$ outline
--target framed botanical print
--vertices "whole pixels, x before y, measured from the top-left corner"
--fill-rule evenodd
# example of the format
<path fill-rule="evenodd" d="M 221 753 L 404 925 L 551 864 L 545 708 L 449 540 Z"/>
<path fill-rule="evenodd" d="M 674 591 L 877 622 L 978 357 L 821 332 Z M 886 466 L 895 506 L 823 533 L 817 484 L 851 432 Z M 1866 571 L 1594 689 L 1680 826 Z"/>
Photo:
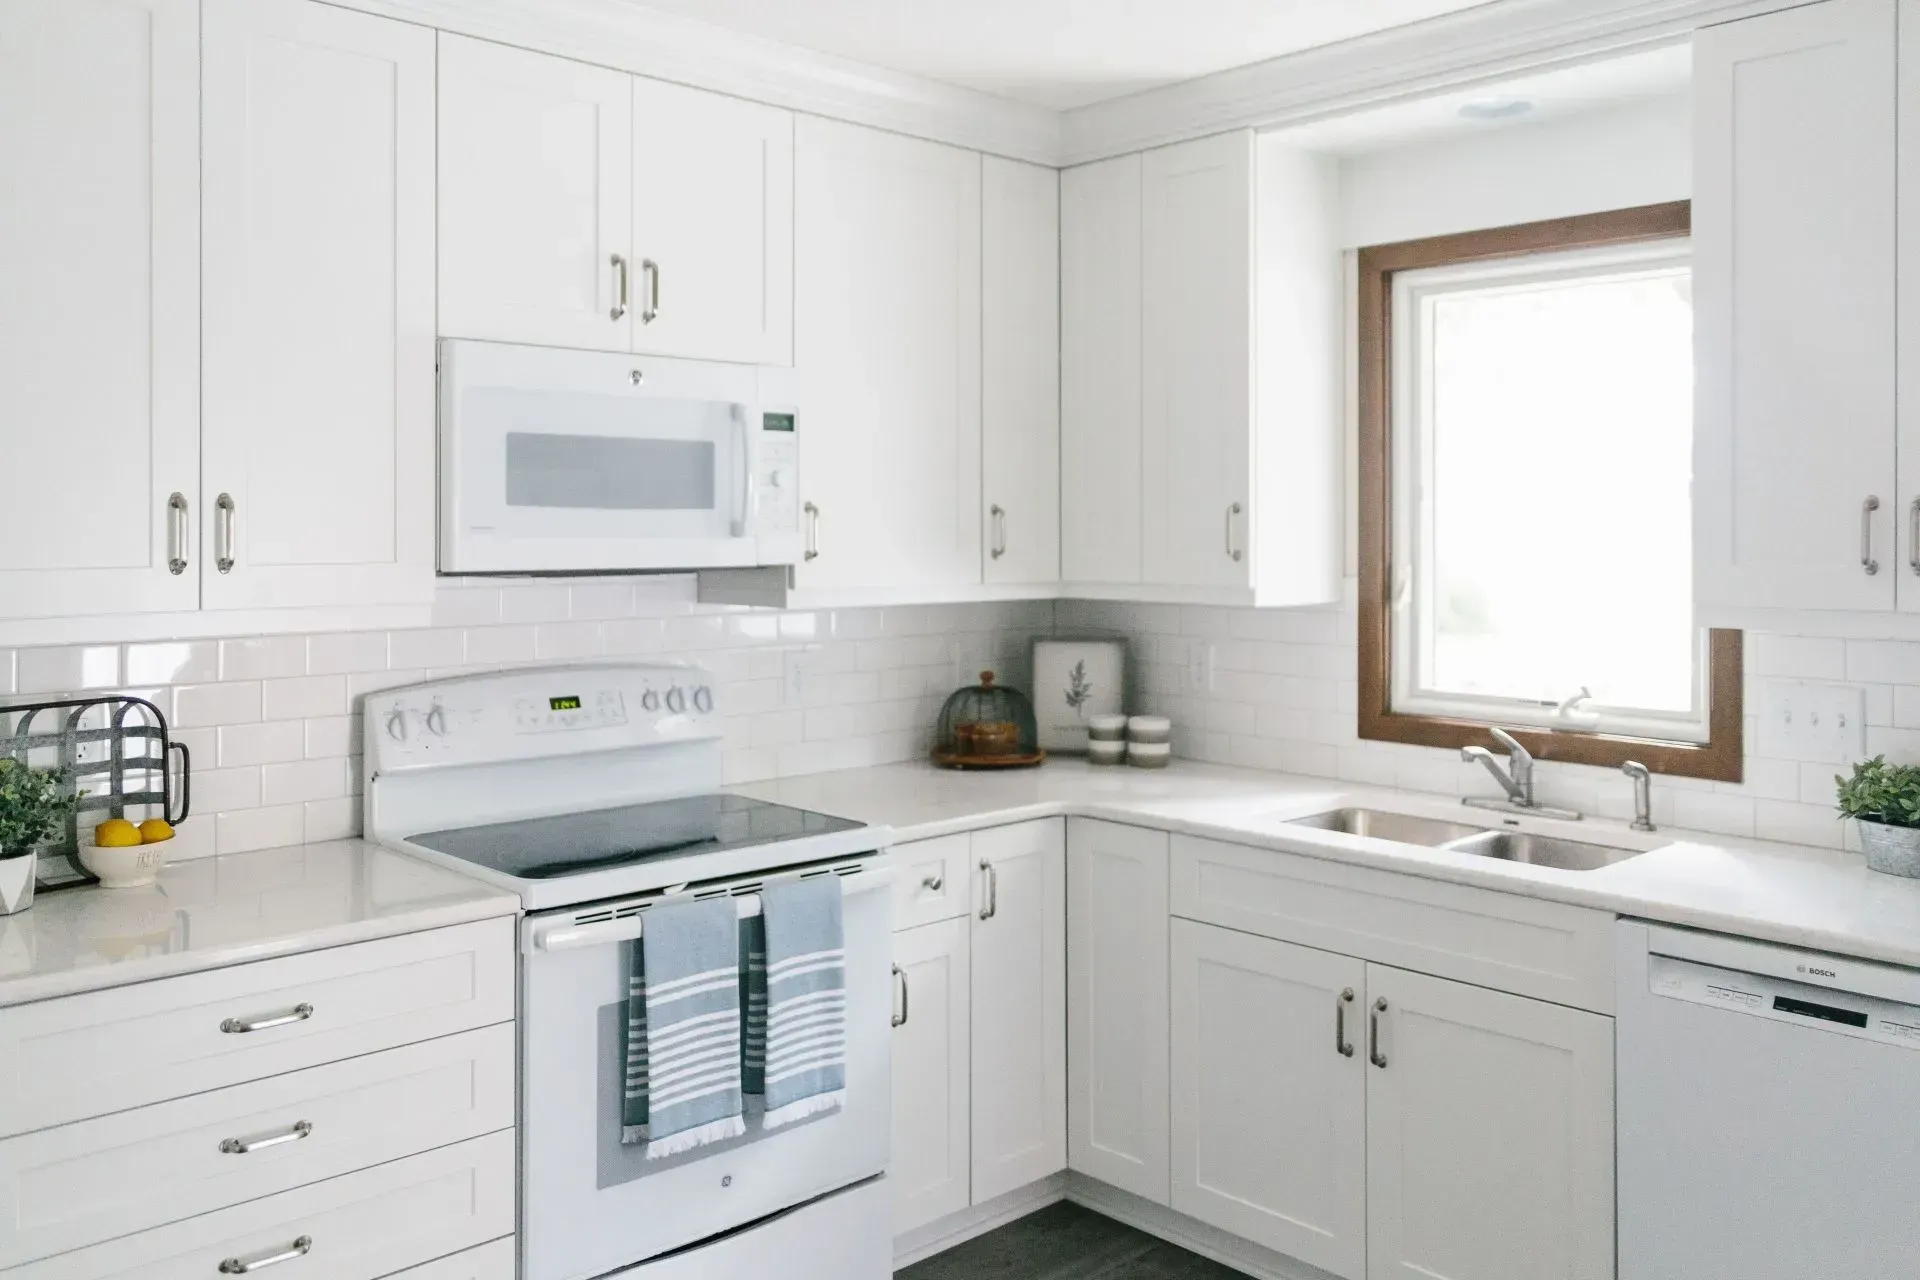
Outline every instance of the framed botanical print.
<path fill-rule="evenodd" d="M 1087 719 L 1094 715 L 1120 713 L 1123 708 L 1126 648 L 1124 640 L 1076 641 L 1044 640 L 1035 642 L 1033 662 L 1033 699 L 1040 747 L 1050 752 L 1084 752 L 1087 748 Z"/>

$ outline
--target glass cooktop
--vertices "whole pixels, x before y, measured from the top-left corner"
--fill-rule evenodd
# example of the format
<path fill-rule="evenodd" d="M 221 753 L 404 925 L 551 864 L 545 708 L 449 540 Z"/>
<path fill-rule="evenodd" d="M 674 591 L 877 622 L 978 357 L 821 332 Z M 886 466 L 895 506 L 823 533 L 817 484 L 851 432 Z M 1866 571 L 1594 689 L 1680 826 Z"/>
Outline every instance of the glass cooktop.
<path fill-rule="evenodd" d="M 855 830 L 864 824 L 832 816 L 729 794 L 710 794 L 561 815 L 445 830 L 411 837 L 411 843 L 518 878 L 540 880 L 589 873 L 656 860 L 699 855 L 805 837 Z"/>

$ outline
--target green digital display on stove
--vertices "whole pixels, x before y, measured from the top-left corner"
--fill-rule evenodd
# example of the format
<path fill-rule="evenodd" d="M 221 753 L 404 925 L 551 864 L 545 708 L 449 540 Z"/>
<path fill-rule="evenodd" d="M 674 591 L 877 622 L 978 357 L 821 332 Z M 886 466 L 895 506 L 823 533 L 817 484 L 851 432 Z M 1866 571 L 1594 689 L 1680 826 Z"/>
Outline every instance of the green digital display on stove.
<path fill-rule="evenodd" d="M 566 697 L 553 697 L 549 699 L 550 709 L 557 712 L 582 709 L 582 700 L 577 696 L 570 696 Z"/>

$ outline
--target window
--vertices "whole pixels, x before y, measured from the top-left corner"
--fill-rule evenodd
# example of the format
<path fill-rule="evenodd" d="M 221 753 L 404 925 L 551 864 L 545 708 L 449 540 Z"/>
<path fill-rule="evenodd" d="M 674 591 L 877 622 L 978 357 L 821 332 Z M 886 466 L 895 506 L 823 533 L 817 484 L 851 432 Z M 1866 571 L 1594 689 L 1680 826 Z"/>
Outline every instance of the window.
<path fill-rule="evenodd" d="M 1361 736 L 1448 746 L 1484 741 L 1486 725 L 1532 729 L 1520 737 L 1539 757 L 1609 765 L 1637 757 L 1660 771 L 1734 780 L 1740 776 L 1740 634 L 1700 631 L 1693 623 L 1690 495 L 1693 397 L 1692 309 L 1687 206 L 1683 203 L 1369 249 L 1361 253 L 1362 516 Z"/>

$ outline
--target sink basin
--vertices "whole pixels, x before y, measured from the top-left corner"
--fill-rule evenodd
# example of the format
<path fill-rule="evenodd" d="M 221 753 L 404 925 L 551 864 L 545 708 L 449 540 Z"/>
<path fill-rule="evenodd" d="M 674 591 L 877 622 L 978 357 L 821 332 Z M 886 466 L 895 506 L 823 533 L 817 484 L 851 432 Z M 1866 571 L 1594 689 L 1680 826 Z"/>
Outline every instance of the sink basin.
<path fill-rule="evenodd" d="M 1570 840 L 1552 836 L 1504 830 L 1489 830 L 1476 835 L 1447 843 L 1444 847 L 1451 851 L 1517 862 L 1569 870 L 1594 870 L 1638 856 L 1641 851 Z"/>
<path fill-rule="evenodd" d="M 1472 825 L 1361 808 L 1344 808 L 1291 820 L 1288 824 L 1415 845 L 1433 847 L 1482 834 L 1486 829 Z"/>

